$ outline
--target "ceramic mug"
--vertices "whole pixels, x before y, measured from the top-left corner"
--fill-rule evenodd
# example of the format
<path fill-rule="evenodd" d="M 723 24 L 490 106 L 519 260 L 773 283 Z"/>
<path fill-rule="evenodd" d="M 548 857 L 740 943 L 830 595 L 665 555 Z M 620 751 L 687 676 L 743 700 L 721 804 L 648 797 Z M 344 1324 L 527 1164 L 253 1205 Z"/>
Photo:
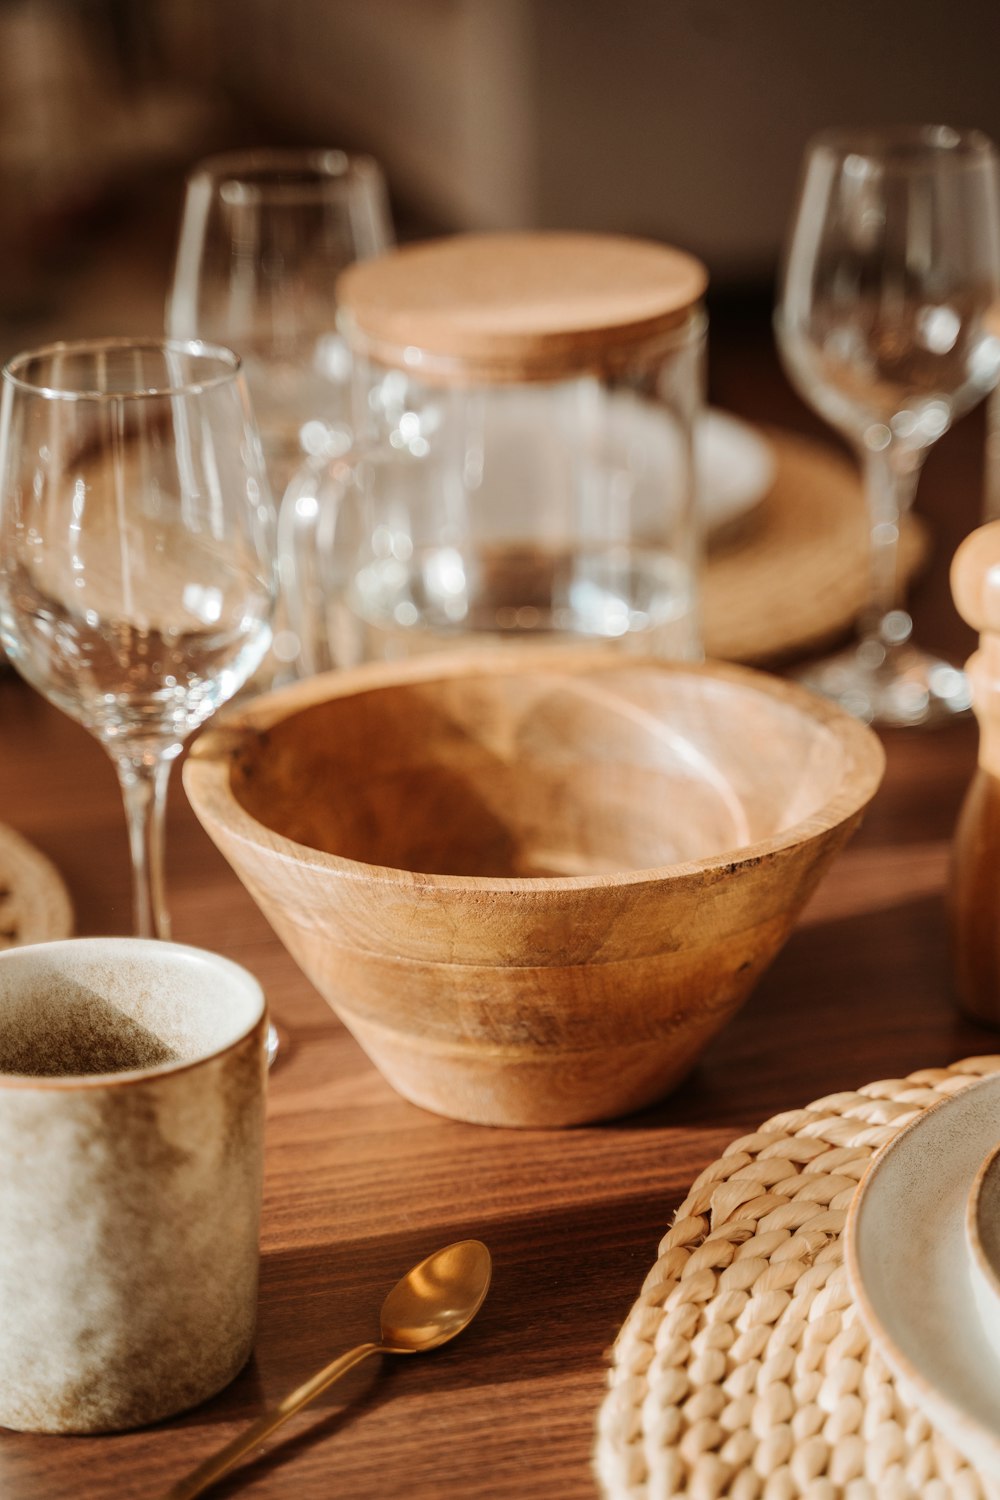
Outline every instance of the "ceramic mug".
<path fill-rule="evenodd" d="M 236 1375 L 250 1355 L 255 1325 L 264 1118 L 266 1013 L 262 990 L 252 975 L 222 957 L 190 947 L 151 940 L 100 937 L 43 944 L 0 952 L 0 1426 L 43 1432 L 94 1432 L 126 1429 L 168 1417 L 213 1395 Z"/>

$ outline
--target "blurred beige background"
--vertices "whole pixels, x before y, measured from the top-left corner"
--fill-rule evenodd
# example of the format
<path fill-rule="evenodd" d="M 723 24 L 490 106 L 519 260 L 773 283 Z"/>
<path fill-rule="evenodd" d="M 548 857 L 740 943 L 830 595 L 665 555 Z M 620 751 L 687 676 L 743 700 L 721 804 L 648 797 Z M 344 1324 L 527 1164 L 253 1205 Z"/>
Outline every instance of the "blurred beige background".
<path fill-rule="evenodd" d="M 706 258 L 716 280 L 769 275 L 786 221 L 805 139 L 825 125 L 922 120 L 976 126 L 1000 136 L 1000 8 L 994 0 L 834 0 L 520 0 L 223 0 L 216 8 L 220 36 L 232 17 L 227 75 L 245 99 L 288 128 L 319 136 L 347 132 L 382 156 L 398 189 L 450 227 L 569 226 L 646 233 L 683 244 Z"/>
<path fill-rule="evenodd" d="M 923 120 L 977 126 L 1000 138 L 1000 9 L 995 0 L 968 0 L 947 9 L 931 0 L 628 0 L 0 0 L 0 334 L 7 351 L 30 333 L 139 330 L 159 324 L 184 170 L 202 154 L 229 144 L 291 142 L 368 149 L 384 163 L 402 236 L 470 227 L 567 226 L 650 234 L 683 245 L 707 259 L 716 290 L 770 287 L 805 140 L 830 123 Z"/>

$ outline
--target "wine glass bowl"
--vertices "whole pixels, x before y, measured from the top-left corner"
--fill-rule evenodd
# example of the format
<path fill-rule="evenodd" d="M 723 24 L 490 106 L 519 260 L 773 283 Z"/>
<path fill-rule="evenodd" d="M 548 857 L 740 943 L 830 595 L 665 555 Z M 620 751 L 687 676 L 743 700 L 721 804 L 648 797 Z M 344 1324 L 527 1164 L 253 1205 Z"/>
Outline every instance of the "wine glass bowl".
<path fill-rule="evenodd" d="M 168 770 L 187 737 L 253 674 L 269 646 L 274 593 L 273 514 L 258 438 L 235 354 L 204 344 L 149 340 L 106 340 L 54 345 L 18 356 L 4 368 L 0 436 L 0 635 L 10 661 L 33 686 L 97 737 L 116 763 L 128 812 L 133 863 L 136 928 L 141 935 L 166 936 L 169 928 L 163 896 L 162 817 Z"/>
<path fill-rule="evenodd" d="M 1000 373 L 1000 341 L 990 332 L 989 315 L 1000 297 L 1000 213 L 995 149 L 983 135 L 943 127 L 827 131 L 811 143 L 784 265 L 776 315 L 777 342 L 788 373 L 803 398 L 853 445 L 864 470 L 870 522 L 870 583 L 857 646 L 806 671 L 803 679 L 869 721 L 890 724 L 929 722 L 969 708 L 968 686 L 959 670 L 920 651 L 911 641 L 912 624 L 899 596 L 896 565 L 899 525 L 911 504 L 923 459 L 931 445 L 994 386 Z"/>

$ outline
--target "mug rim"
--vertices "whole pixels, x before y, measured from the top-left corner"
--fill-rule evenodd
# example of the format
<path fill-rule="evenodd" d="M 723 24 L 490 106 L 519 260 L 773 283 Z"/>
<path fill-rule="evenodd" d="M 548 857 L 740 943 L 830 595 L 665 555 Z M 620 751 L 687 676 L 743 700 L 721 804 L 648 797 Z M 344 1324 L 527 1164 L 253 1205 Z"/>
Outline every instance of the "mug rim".
<path fill-rule="evenodd" d="M 135 1086 L 172 1077 L 221 1059 L 238 1048 L 259 1031 L 263 1038 L 268 1018 L 266 997 L 261 983 L 248 969 L 223 955 L 192 945 L 160 939 L 113 935 L 75 937 L 14 947 L 0 951 L 0 965 L 28 956 L 109 947 L 137 954 L 141 952 L 193 959 L 230 976 L 239 983 L 254 1001 L 254 1015 L 236 1034 L 220 1045 L 196 1057 L 180 1059 L 139 1068 L 100 1073 L 40 1075 L 0 1072 L 0 1097 L 4 1091 L 74 1092 Z"/>

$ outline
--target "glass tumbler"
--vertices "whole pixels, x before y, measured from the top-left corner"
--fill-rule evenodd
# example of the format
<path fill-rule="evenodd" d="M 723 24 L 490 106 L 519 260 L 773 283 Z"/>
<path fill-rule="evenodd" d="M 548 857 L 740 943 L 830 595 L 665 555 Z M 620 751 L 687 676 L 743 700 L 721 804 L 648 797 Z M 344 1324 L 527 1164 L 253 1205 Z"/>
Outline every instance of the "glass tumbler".
<path fill-rule="evenodd" d="M 373 159 L 336 150 L 255 149 L 212 156 L 198 163 L 187 182 L 167 314 L 167 331 L 175 338 L 210 338 L 234 348 L 241 358 L 262 438 L 272 492 L 277 501 L 304 454 L 340 452 L 350 444 L 348 421 L 350 362 L 337 326 L 334 287 L 338 274 L 354 260 L 381 254 L 394 240 L 382 170 Z"/>

